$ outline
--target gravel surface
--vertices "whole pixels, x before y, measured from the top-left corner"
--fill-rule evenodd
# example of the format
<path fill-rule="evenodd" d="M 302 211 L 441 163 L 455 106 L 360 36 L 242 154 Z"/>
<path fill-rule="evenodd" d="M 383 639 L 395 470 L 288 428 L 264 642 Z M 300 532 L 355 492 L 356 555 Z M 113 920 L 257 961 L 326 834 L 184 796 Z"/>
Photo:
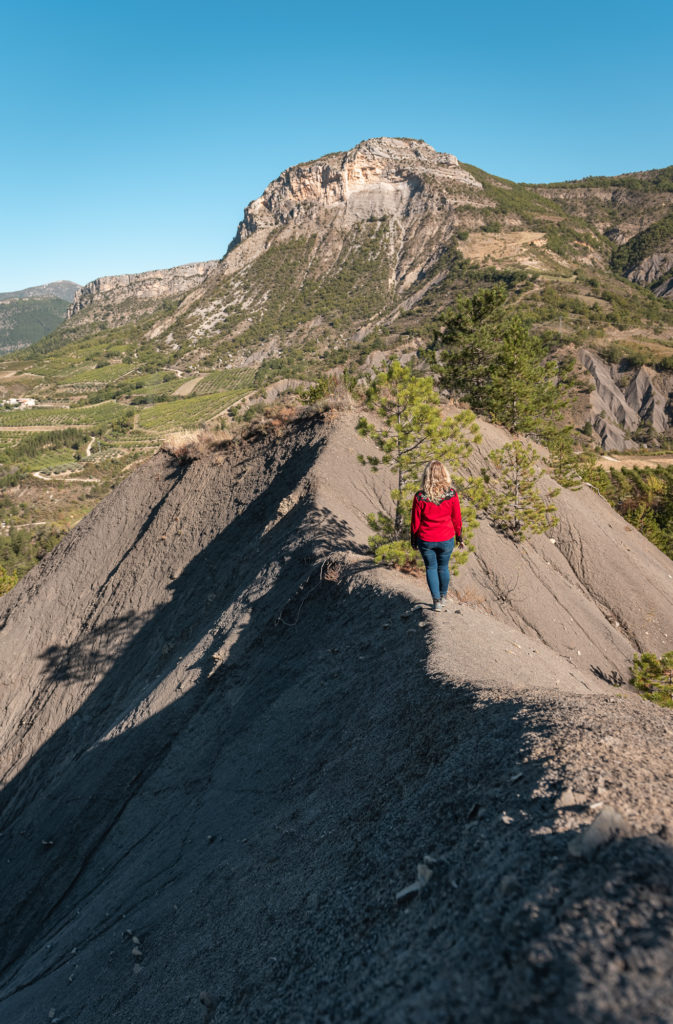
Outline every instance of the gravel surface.
<path fill-rule="evenodd" d="M 431 613 L 424 579 L 374 567 L 366 554 L 366 513 L 385 500 L 386 478 L 360 468 L 354 456 L 367 448 L 346 416 L 300 423 L 282 438 L 262 437 L 185 466 L 158 455 L 118 487 L 0 604 L 3 716 L 0 737 L 0 848 L 4 873 L 0 950 L 0 1018 L 7 1024 L 122 1022 L 419 1022 L 673 1022 L 673 718 L 620 685 L 635 647 L 666 650 L 673 617 L 673 566 L 591 492 L 559 494 L 560 523 L 550 534 L 518 548 L 481 526 L 476 536 L 477 554 L 456 579 L 447 611 Z M 488 427 L 483 445 L 499 441 Z"/>

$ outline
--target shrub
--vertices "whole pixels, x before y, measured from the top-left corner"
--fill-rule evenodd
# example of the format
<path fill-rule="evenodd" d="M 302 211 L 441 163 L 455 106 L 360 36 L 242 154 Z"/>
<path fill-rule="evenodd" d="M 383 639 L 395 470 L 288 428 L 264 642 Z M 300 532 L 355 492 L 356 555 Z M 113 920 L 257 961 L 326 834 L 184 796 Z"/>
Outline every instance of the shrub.
<path fill-rule="evenodd" d="M 8 592 L 15 586 L 18 581 L 18 575 L 17 571 L 9 573 L 3 566 L 0 566 L 0 595 L 6 594 Z"/>
<path fill-rule="evenodd" d="M 655 654 L 648 652 L 634 656 L 632 675 L 632 683 L 644 698 L 652 701 L 664 707 L 673 707 L 673 650 L 664 654 L 659 659 Z"/>
<path fill-rule="evenodd" d="M 494 527 L 517 542 L 523 541 L 527 535 L 543 532 L 558 521 L 553 515 L 555 508 L 541 496 L 536 486 L 541 473 L 538 456 L 533 447 L 516 440 L 490 453 L 489 458 L 496 472 L 495 477 L 483 469 L 481 477 L 472 481 L 469 492 L 472 501 L 485 512 Z"/>
<path fill-rule="evenodd" d="M 172 433 L 166 437 L 160 449 L 171 455 L 179 461 L 183 463 L 197 460 L 208 455 L 222 447 L 234 436 L 227 430 L 214 431 L 210 430 L 188 431 L 184 430 Z"/>

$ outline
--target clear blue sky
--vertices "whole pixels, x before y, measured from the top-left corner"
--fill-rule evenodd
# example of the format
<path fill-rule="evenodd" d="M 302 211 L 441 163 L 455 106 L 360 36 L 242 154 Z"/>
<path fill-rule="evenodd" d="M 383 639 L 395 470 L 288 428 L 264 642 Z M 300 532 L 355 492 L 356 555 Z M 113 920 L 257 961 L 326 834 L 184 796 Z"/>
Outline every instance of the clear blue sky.
<path fill-rule="evenodd" d="M 113 4 L 37 2 L 7 6 L 0 23 L 0 185 L 0 292 L 63 278 L 83 283 L 100 275 L 134 272 L 222 256 L 246 204 L 287 166 L 381 135 L 417 137 L 466 161 L 513 180 L 538 182 L 667 166 L 673 162 L 673 138 L 667 106 L 671 90 L 670 34 L 664 27 L 660 4 L 565 0 L 565 4 L 521 3 L 390 2 L 294 3 L 119 0 Z"/>

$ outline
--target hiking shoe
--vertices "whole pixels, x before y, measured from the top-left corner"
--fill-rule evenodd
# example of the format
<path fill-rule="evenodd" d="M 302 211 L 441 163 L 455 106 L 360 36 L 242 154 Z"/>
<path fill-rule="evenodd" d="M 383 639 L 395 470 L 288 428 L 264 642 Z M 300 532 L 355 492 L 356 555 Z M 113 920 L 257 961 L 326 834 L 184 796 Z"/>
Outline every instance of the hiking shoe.
<path fill-rule="evenodd" d="M 433 599 L 433 610 L 436 612 L 440 612 L 444 610 L 444 603 L 441 598 L 438 600 Z"/>

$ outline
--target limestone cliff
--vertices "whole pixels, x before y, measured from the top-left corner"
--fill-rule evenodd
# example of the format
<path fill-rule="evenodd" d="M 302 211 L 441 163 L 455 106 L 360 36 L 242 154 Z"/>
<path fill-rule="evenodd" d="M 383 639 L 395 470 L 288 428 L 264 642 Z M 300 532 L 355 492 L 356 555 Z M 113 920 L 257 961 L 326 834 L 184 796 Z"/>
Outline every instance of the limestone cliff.
<path fill-rule="evenodd" d="M 456 240 L 456 231 L 467 225 L 482 226 L 493 204 L 484 193 L 482 184 L 450 154 L 440 153 L 420 140 L 380 138 L 364 141 L 349 151 L 336 153 L 287 169 L 267 187 L 262 196 L 250 203 L 223 260 L 181 307 L 195 343 L 215 344 L 222 359 L 265 357 L 279 354 L 289 334 L 299 344 L 319 334 L 343 344 L 345 331 L 355 340 L 377 320 L 395 318 L 397 310 L 413 305 L 438 278 L 447 277 L 439 262 Z M 175 321 L 171 316 L 152 330 L 153 339 L 171 331 Z"/>
<path fill-rule="evenodd" d="M 411 213 L 410 202 L 416 194 L 433 190 L 427 176 L 434 180 L 433 184 L 460 185 L 479 190 L 483 187 L 471 174 L 463 169 L 454 155 L 439 153 L 423 141 L 391 138 L 365 140 L 350 151 L 332 154 L 317 160 L 290 168 L 269 185 L 261 197 L 249 204 L 230 250 L 260 230 L 271 230 L 301 217 L 315 215 L 322 210 L 337 210 L 345 220 L 356 220 L 389 215 L 399 217 Z"/>
<path fill-rule="evenodd" d="M 149 271 L 142 273 L 100 277 L 78 289 L 67 312 L 68 320 L 77 314 L 80 321 L 92 319 L 100 315 L 109 321 L 123 322 L 132 318 L 140 312 L 148 311 L 164 300 L 187 292 L 203 282 L 210 271 L 216 264 L 216 260 L 179 266 L 170 269 Z"/>
<path fill-rule="evenodd" d="M 211 261 L 138 274 L 102 277 L 79 289 L 69 309 L 67 318 L 119 324 L 156 309 L 163 299 L 194 293 L 189 302 L 200 325 L 196 334 L 210 334 L 222 325 L 222 309 L 232 302 L 222 303 L 222 281 L 240 273 L 231 296 L 253 311 L 266 303 L 269 291 L 265 286 L 258 301 L 248 270 L 256 277 L 253 264 L 272 242 L 277 246 L 299 238 L 312 240 L 313 257 L 308 277 L 328 276 L 339 260 L 347 255 L 352 229 L 363 223 L 371 234 L 385 221 L 385 270 L 391 287 L 409 285 L 449 241 L 460 218 L 455 209 L 459 202 L 475 201 L 478 207 L 490 205 L 481 195 L 482 185 L 450 154 L 439 153 L 423 141 L 406 139 L 381 138 L 364 141 L 349 151 L 336 153 L 288 169 L 267 187 L 263 195 L 249 204 L 223 262 Z M 161 325 L 152 330 L 152 338 L 161 334 Z"/>

